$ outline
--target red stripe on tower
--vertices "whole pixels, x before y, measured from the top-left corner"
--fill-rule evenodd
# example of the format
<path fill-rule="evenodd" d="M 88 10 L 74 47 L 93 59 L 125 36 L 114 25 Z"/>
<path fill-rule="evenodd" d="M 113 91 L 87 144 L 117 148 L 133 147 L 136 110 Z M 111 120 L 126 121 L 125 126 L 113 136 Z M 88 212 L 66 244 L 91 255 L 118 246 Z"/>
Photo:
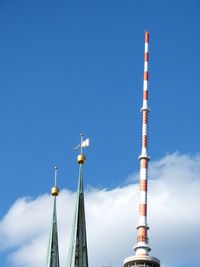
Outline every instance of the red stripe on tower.
<path fill-rule="evenodd" d="M 149 32 L 145 32 L 145 43 L 149 43 Z"/>
<path fill-rule="evenodd" d="M 148 71 L 145 71 L 144 74 L 144 80 L 147 81 L 148 81 Z"/>

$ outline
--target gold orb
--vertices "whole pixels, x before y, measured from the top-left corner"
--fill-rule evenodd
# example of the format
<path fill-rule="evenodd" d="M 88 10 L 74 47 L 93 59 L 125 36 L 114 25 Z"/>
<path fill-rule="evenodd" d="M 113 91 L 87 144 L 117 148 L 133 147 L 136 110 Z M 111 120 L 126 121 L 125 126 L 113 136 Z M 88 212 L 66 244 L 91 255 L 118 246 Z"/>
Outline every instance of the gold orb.
<path fill-rule="evenodd" d="M 86 160 L 86 158 L 83 154 L 79 154 L 77 158 L 77 162 L 80 164 L 84 164 Z"/>
<path fill-rule="evenodd" d="M 58 196 L 59 192 L 59 188 L 56 186 L 52 187 L 52 188 L 51 192 L 52 196 Z"/>

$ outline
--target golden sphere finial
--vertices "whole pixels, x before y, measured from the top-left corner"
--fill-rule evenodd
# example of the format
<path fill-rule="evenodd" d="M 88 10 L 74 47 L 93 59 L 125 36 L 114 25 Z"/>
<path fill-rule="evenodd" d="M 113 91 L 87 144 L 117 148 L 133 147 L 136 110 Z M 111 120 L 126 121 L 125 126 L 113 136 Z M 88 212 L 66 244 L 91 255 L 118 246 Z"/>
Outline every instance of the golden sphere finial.
<path fill-rule="evenodd" d="M 55 187 L 52 187 L 51 192 L 52 196 L 56 197 L 57 196 L 59 195 L 59 188 L 57 186 L 53 186 Z"/>
<path fill-rule="evenodd" d="M 58 168 L 55 164 L 54 168 L 55 172 L 55 181 L 54 185 L 51 190 L 52 197 L 53 195 L 54 197 L 58 196 L 59 192 L 59 188 L 57 186 L 57 174 Z"/>
<path fill-rule="evenodd" d="M 86 160 L 86 158 L 84 154 L 79 154 L 77 158 L 78 165 L 79 164 L 84 164 Z"/>

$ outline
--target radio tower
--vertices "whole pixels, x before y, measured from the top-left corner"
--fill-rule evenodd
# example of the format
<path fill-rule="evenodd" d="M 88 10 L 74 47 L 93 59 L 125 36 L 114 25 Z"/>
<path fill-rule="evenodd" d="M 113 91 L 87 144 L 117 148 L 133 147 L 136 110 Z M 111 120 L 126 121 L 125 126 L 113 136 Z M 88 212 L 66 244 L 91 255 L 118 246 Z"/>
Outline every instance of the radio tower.
<path fill-rule="evenodd" d="M 141 153 L 139 157 L 140 165 L 140 182 L 139 186 L 140 190 L 139 213 L 139 222 L 137 228 L 137 242 L 134 248 L 135 252 L 135 256 L 128 257 L 124 261 L 124 267 L 130 267 L 134 266 L 141 267 L 160 267 L 160 262 L 157 258 L 149 256 L 149 252 L 151 249 L 148 242 L 148 236 L 147 232 L 149 228 L 147 222 L 147 193 L 148 171 L 148 162 L 150 159 L 148 156 L 147 151 L 148 139 L 147 137 L 148 119 L 149 110 L 148 105 L 148 70 L 149 52 L 148 48 L 149 44 L 149 33 L 145 31 L 145 40 L 144 63 L 144 70 L 143 93 L 143 105 L 141 109 L 142 115 L 142 148 Z"/>

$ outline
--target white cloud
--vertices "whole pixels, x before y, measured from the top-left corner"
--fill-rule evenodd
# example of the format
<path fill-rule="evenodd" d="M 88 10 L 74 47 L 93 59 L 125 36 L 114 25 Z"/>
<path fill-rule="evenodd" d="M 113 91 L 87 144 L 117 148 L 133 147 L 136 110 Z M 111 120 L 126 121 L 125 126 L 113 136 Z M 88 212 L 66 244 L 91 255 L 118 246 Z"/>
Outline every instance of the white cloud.
<path fill-rule="evenodd" d="M 198 206 L 200 202 L 200 156 L 181 155 L 176 153 L 167 156 L 158 161 L 152 162 L 150 166 L 149 195 L 149 203 L 148 218 L 150 229 L 149 233 L 150 243 L 152 250 L 151 255 L 158 257 L 162 263 L 162 267 L 169 266 L 180 266 L 185 263 L 190 262 L 190 266 L 195 264 L 199 266 L 200 262 L 199 254 L 200 246 L 198 239 L 200 235 L 200 210 Z M 112 190 L 107 190 L 91 189 L 85 193 L 86 215 L 90 266 L 99 266 L 108 265 L 112 262 L 112 266 L 122 266 L 124 258 L 133 254 L 132 248 L 135 243 L 138 207 L 138 184 L 130 184 L 122 188 L 116 188 Z M 8 253 L 8 257 L 14 266 L 25 267 L 36 267 L 45 266 L 46 256 L 52 209 L 52 198 L 46 194 L 33 200 L 24 198 L 18 200 L 14 203 L 0 223 L 0 245 L 1 249 Z M 72 219 L 73 219 L 73 211 L 75 204 L 75 194 L 67 190 L 63 190 L 58 199 L 57 205 L 58 209 L 59 233 L 61 266 L 66 266 Z"/>

